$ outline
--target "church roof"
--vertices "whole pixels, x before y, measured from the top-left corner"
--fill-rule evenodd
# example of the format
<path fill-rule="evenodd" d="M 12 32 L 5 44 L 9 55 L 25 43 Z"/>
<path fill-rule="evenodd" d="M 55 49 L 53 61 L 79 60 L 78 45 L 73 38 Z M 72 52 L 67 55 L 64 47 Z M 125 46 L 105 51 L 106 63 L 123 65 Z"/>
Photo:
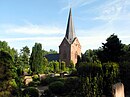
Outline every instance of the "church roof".
<path fill-rule="evenodd" d="M 68 21 L 66 32 L 65 38 L 70 42 L 68 43 L 72 43 L 74 39 L 76 36 L 75 35 L 75 31 L 72 18 L 71 7 L 70 9 Z"/>
<path fill-rule="evenodd" d="M 43 57 L 45 57 L 49 60 L 47 61 L 59 61 L 59 54 L 48 54 Z"/>

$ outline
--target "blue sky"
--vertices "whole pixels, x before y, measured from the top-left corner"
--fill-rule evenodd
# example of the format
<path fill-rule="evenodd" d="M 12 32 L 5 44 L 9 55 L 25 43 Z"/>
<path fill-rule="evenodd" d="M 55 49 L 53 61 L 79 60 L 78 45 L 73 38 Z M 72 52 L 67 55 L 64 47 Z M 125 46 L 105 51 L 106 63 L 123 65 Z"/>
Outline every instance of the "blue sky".
<path fill-rule="evenodd" d="M 97 49 L 102 46 L 102 44 L 111 34 L 115 33 L 122 41 L 122 43 L 129 44 L 130 44 L 130 0 L 0 0 L 0 40 L 3 41 L 7 41 L 10 46 L 13 47 L 19 51 L 21 48 L 27 45 L 30 49 L 34 46 L 35 42 L 37 42 L 42 43 L 43 47 L 43 49 L 47 50 L 52 49 L 58 51 L 59 47 L 60 44 L 66 32 L 66 28 L 69 11 L 70 7 L 72 8 L 72 12 L 73 20 L 75 28 L 76 35 L 79 39 L 80 42 L 82 46 L 82 52 L 83 52 L 88 49 Z"/>

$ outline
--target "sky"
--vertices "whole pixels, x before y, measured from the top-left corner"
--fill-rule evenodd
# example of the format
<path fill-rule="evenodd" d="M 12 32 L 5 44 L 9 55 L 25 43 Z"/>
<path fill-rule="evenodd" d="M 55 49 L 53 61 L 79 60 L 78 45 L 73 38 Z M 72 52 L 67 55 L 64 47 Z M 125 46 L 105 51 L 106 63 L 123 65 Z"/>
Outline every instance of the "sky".
<path fill-rule="evenodd" d="M 130 0 L 0 0 L 0 41 L 7 41 L 9 45 L 9 46 L 13 47 L 19 51 L 23 47 L 28 46 L 31 50 L 35 43 L 41 43 L 44 49 L 48 51 L 51 49 L 58 51 L 59 51 L 59 46 L 64 37 L 65 36 L 67 23 L 70 7 L 72 8 L 72 14 L 75 30 L 76 35 L 78 38 L 81 44 L 82 48 L 82 52 L 84 52 L 89 49 L 97 49 L 102 46 L 102 43 L 105 43 L 107 38 L 114 33 L 114 34 L 119 36 L 117 37 L 125 44 L 130 44 Z"/>

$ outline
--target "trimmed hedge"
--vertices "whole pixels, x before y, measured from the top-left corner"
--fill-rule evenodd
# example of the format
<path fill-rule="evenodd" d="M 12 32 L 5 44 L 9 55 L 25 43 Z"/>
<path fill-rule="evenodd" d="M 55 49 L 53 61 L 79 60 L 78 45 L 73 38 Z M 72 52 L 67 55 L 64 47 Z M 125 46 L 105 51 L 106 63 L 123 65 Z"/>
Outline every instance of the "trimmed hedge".
<path fill-rule="evenodd" d="M 29 97 L 39 97 L 39 92 L 36 88 L 32 87 L 28 87 L 24 89 L 22 93 L 23 93 L 23 97 L 27 95 L 29 95 Z"/>

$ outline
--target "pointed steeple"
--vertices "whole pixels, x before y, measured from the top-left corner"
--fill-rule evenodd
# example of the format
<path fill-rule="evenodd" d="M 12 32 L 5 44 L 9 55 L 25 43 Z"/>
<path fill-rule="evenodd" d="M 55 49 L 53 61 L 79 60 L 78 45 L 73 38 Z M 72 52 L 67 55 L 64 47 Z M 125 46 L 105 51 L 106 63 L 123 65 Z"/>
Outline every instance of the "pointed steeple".
<path fill-rule="evenodd" d="M 65 36 L 70 43 L 72 43 L 74 39 L 76 36 L 75 37 L 75 32 L 73 23 L 72 18 L 71 7 L 70 9 L 68 21 L 66 32 L 66 35 Z"/>

